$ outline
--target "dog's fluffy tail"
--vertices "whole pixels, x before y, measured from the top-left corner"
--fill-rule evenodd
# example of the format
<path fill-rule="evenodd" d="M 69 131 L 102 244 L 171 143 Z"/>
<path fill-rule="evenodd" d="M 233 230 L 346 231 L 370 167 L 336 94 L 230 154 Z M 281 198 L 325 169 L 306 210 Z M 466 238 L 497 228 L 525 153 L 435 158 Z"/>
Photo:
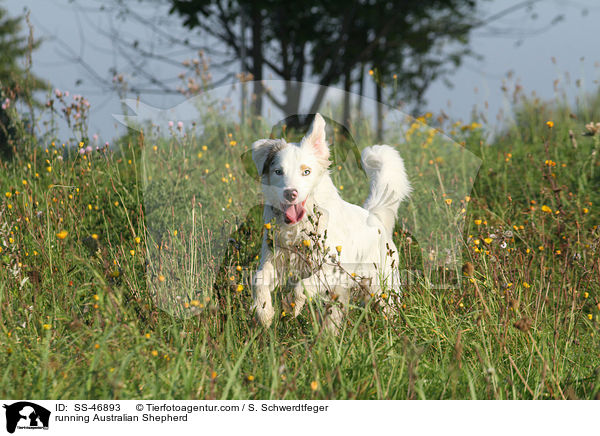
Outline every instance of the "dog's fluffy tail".
<path fill-rule="evenodd" d="M 370 212 L 369 222 L 376 226 L 377 222 L 372 221 L 375 217 L 383 226 L 388 235 L 392 234 L 400 202 L 410 194 L 411 187 L 407 177 L 403 160 L 398 152 L 389 145 L 374 145 L 363 150 L 361 154 L 361 160 L 370 182 L 370 191 L 363 207 Z"/>

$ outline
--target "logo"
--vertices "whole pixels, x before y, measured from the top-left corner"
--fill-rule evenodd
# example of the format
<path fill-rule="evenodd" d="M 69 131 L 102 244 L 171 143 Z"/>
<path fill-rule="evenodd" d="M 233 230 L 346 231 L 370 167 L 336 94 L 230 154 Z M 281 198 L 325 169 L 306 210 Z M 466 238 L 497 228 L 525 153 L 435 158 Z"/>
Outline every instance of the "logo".
<path fill-rule="evenodd" d="M 2 405 L 6 410 L 6 428 L 9 433 L 14 433 L 16 429 L 48 429 L 51 412 L 43 407 L 31 402 L 22 401 L 14 403 L 11 405 Z"/>
<path fill-rule="evenodd" d="M 376 143 L 392 145 L 400 152 L 413 190 L 408 201 L 403 202 L 396 221 L 408 244 L 418 243 L 420 254 L 414 257 L 414 269 L 407 271 L 402 283 L 408 285 L 408 280 L 423 282 L 433 289 L 460 288 L 463 280 L 462 268 L 463 236 L 471 191 L 482 161 L 466 148 L 427 123 L 428 117 L 414 118 L 392 106 L 358 95 L 309 83 L 301 83 L 302 94 L 324 96 L 319 107 L 308 106 L 298 93 L 295 102 L 280 109 L 269 107 L 266 115 L 251 121 L 243 118 L 243 106 L 248 99 L 244 90 L 253 82 L 245 82 L 240 86 L 236 84 L 217 87 L 170 108 L 160 109 L 133 99 L 122 100 L 129 109 L 125 115 L 113 115 L 118 122 L 143 133 L 148 141 L 165 146 L 143 147 L 141 154 L 143 199 L 148 240 L 146 277 L 149 291 L 158 306 L 174 316 L 188 317 L 196 315 L 197 306 L 185 305 L 186 301 L 195 301 L 204 292 L 210 293 L 217 278 L 228 264 L 227 256 L 242 247 L 241 240 L 249 242 L 249 246 L 261 246 L 259 238 L 261 227 L 258 223 L 264 201 L 260 177 L 252 159 L 249 144 L 271 132 L 271 137 L 298 141 L 308 129 L 315 112 L 325 113 L 330 127 L 332 174 L 341 182 L 345 176 L 355 194 L 345 191 L 357 205 L 368 191 L 368 179 L 361 164 L 360 147 Z M 273 95 L 289 89 L 299 89 L 300 82 L 266 80 L 258 82 L 261 89 L 269 89 Z M 226 164 L 224 174 L 209 170 L 206 153 L 222 156 L 235 163 L 235 169 Z M 173 285 L 188 278 L 182 276 L 181 259 L 188 259 L 194 272 L 194 282 L 204 286 L 181 287 Z M 336 109 L 343 100 L 365 108 L 343 116 Z M 244 134 L 229 133 L 226 140 L 210 132 L 233 131 L 244 125 Z M 180 237 L 170 233 L 168 228 L 179 229 Z M 250 270 L 252 256 L 248 256 L 246 266 Z M 181 243 L 182 237 L 194 243 Z M 174 211 L 168 218 L 164 210 Z M 191 155 L 204 160 L 190 160 Z M 348 122 L 350 115 L 357 122 Z M 375 118 L 381 126 L 375 128 Z M 181 176 L 188 182 L 180 183 Z M 239 193 L 233 202 L 233 193 Z"/>

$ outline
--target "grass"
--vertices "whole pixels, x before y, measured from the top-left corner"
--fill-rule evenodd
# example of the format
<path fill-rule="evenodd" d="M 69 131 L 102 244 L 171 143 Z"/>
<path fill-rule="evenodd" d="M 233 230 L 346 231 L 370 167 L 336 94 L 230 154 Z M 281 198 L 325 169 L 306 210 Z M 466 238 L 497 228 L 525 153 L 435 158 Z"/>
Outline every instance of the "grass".
<path fill-rule="evenodd" d="M 600 391 L 599 319 L 600 288 L 599 225 L 600 185 L 599 135 L 582 137 L 587 121 L 598 121 L 598 100 L 578 111 L 563 104 L 525 100 L 515 110 L 515 123 L 487 145 L 482 140 L 483 131 L 478 124 L 437 125 L 483 161 L 471 191 L 459 183 L 471 174 L 465 162 L 435 155 L 442 147 L 427 141 L 427 131 L 414 126 L 411 140 L 391 139 L 401 147 L 416 187 L 420 177 L 439 174 L 446 185 L 432 193 L 418 188 L 412 203 L 406 205 L 396 235 L 404 268 L 423 271 L 422 239 L 411 237 L 403 228 L 416 231 L 422 215 L 458 210 L 465 218 L 465 232 L 458 239 L 461 257 L 457 272 L 437 270 L 463 285 L 440 291 L 419 277 L 406 283 L 403 298 L 387 321 L 373 303 L 352 307 L 339 337 L 329 337 L 315 320 L 321 307 L 315 302 L 297 320 L 282 315 L 266 331 L 253 321 L 248 273 L 256 268 L 262 231 L 261 208 L 253 203 L 258 192 L 240 155 L 255 138 L 268 136 L 268 125 L 235 125 L 217 116 L 200 138 L 175 128 L 161 136 L 132 133 L 105 150 L 80 153 L 56 138 L 21 134 L 13 160 L 0 163 L 0 369 L 0 396 L 5 398 L 120 399 L 152 398 L 205 399 L 489 399 L 596 398 Z M 351 158 L 332 167 L 334 179 L 345 199 L 360 203 L 366 194 L 365 181 Z M 281 290 L 273 297 L 280 314 Z M 576 148 L 568 131 L 575 132 Z M 94 140 L 84 139 L 83 150 Z"/>

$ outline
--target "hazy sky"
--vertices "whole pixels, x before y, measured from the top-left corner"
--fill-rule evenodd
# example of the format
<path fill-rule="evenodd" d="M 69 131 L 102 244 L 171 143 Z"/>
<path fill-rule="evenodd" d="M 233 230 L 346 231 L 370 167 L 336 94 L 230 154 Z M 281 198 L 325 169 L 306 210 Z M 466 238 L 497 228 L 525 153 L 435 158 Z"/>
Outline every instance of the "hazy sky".
<path fill-rule="evenodd" d="M 543 98 L 552 98 L 554 94 L 554 80 L 559 79 L 565 84 L 565 72 L 570 75 L 572 84 L 567 87 L 572 98 L 578 92 L 574 84 L 577 79 L 582 80 L 584 89 L 591 93 L 598 87 L 600 54 L 599 42 L 600 3 L 596 0 L 563 1 L 553 0 L 542 0 L 530 11 L 521 10 L 474 34 L 471 43 L 473 50 L 484 58 L 480 61 L 469 59 L 450 79 L 455 86 L 451 90 L 442 83 L 435 83 L 426 94 L 428 103 L 426 109 L 436 113 L 442 109 L 453 119 L 468 120 L 474 106 L 481 108 L 488 102 L 488 115 L 492 120 L 500 108 L 506 107 L 501 88 L 509 70 L 528 93 L 534 91 Z M 12 15 L 21 14 L 25 8 L 30 9 L 36 36 L 46 40 L 34 54 L 34 71 L 57 88 L 84 95 L 91 103 L 90 134 L 98 133 L 104 141 L 124 132 L 124 128 L 116 123 L 110 114 L 121 113 L 119 97 L 102 89 L 94 75 L 107 79 L 112 76 L 110 69 L 115 66 L 118 71 L 131 71 L 130 58 L 117 51 L 110 40 L 115 28 L 123 35 L 153 44 L 158 37 L 145 27 L 127 20 L 121 20 L 109 11 L 101 10 L 103 4 L 112 4 L 96 0 L 78 0 L 75 4 L 67 0 L 9 0 L 0 3 Z M 161 78 L 173 80 L 183 68 L 158 62 L 139 63 L 139 70 L 148 71 Z M 175 105 L 185 99 L 181 96 L 171 95 L 141 94 L 142 102 L 165 108 Z M 154 18 L 164 16 L 167 8 L 131 1 L 133 7 L 146 17 Z M 484 3 L 486 16 L 520 2 L 512 0 L 491 0 Z M 160 27 L 167 33 L 186 35 L 184 31 L 172 17 Z M 194 55 L 194 51 L 176 50 L 169 53 L 178 62 Z M 537 32 L 559 15 L 564 17 L 545 32 Z M 73 60 L 74 56 L 83 59 L 87 66 Z M 196 42 L 198 37 L 190 33 L 190 38 Z M 367 88 L 368 94 L 372 96 L 372 88 Z M 530 19 L 534 12 L 538 19 Z"/>

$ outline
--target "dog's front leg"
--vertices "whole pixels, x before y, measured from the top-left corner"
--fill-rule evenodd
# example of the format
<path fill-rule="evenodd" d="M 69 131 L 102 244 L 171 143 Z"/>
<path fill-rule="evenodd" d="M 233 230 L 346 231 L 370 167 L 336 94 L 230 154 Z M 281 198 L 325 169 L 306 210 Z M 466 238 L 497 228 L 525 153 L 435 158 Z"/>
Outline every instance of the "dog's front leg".
<path fill-rule="evenodd" d="M 330 305 L 325 316 L 323 324 L 326 330 L 335 335 L 337 335 L 342 326 L 343 319 L 348 310 L 348 307 L 350 295 L 350 288 L 342 285 L 335 286 L 335 287 L 330 295 L 331 299 Z"/>
<path fill-rule="evenodd" d="M 271 293 L 276 285 L 276 275 L 274 266 L 271 260 L 267 258 L 261 265 L 253 278 L 253 284 L 252 288 L 254 301 L 253 306 L 257 318 L 263 326 L 268 327 L 271 325 L 274 315 L 274 311 L 271 298 Z"/>
<path fill-rule="evenodd" d="M 294 317 L 297 317 L 301 313 L 307 297 L 312 298 L 318 294 L 322 288 L 325 291 L 326 285 L 324 274 L 320 271 L 297 282 L 294 287 L 293 296 L 294 301 L 293 310 Z"/>

